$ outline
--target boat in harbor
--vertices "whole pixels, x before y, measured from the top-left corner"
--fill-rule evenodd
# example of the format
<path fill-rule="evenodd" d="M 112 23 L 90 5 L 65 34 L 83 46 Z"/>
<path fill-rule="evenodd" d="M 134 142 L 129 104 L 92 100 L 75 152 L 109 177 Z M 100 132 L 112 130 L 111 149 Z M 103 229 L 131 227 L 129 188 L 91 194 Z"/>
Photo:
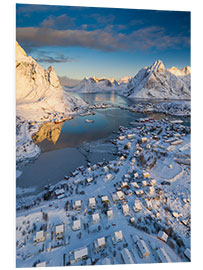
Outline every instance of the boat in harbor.
<path fill-rule="evenodd" d="M 85 122 L 88 123 L 94 123 L 94 120 L 86 119 Z"/>

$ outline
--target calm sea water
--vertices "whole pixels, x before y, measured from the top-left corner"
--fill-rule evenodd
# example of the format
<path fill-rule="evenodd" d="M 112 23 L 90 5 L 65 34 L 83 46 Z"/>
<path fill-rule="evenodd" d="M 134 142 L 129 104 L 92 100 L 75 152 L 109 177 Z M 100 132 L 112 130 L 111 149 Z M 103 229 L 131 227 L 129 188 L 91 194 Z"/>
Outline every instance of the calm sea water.
<path fill-rule="evenodd" d="M 22 168 L 22 173 L 16 182 L 18 188 L 36 188 L 36 193 L 42 190 L 46 184 L 54 184 L 63 179 L 64 175 L 68 174 L 79 166 L 86 165 L 89 160 L 92 164 L 103 159 L 110 160 L 114 158 L 115 146 L 108 141 L 116 136 L 112 131 L 118 131 L 120 125 L 129 126 L 130 122 L 144 116 L 143 114 L 130 112 L 119 108 L 114 107 L 112 108 L 95 110 L 96 115 L 80 116 L 76 117 L 72 120 L 65 122 L 58 127 L 57 126 L 49 127 L 49 131 L 42 134 L 41 142 L 38 143 L 42 151 L 38 159 Z M 90 104 L 101 103 L 105 102 L 117 106 L 127 106 L 136 102 L 120 96 L 113 93 L 95 94 L 80 94 L 80 96 Z M 94 123 L 85 123 L 86 119 L 94 120 Z"/>

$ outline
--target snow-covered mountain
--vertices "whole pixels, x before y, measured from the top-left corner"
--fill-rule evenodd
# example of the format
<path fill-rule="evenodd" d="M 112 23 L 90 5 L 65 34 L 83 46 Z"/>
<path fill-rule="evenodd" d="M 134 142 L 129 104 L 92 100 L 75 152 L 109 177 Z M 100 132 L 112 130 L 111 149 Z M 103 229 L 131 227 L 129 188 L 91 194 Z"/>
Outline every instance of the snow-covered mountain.
<path fill-rule="evenodd" d="M 72 97 L 63 91 L 56 73 L 53 67 L 51 65 L 46 71 L 30 56 L 28 56 L 21 46 L 16 41 L 16 107 L 18 116 L 22 116 L 27 119 L 37 120 L 44 112 L 46 110 L 52 112 L 58 111 L 59 112 L 68 112 L 72 111 L 75 105 L 77 105 L 78 100 Z"/>
<path fill-rule="evenodd" d="M 126 84 L 127 83 L 131 80 L 132 76 L 126 76 L 121 78 L 120 77 L 119 83 L 121 84 L 122 83 Z"/>
<path fill-rule="evenodd" d="M 172 67 L 169 69 L 168 70 L 168 71 L 177 76 L 181 76 L 190 75 L 191 73 L 191 67 L 187 66 L 181 69 L 176 68 L 178 67 Z"/>
<path fill-rule="evenodd" d="M 67 91 L 82 93 L 92 93 L 110 91 L 118 91 L 120 95 L 136 98 L 159 99 L 190 99 L 190 83 L 191 85 L 190 76 L 191 71 L 190 67 L 186 67 L 180 70 L 176 67 L 172 67 L 171 69 L 167 70 L 161 60 L 156 60 L 153 65 L 149 67 L 145 67 L 138 72 L 134 77 L 127 76 L 117 81 L 113 78 L 108 79 L 106 78 L 95 78 L 97 77 L 84 78 L 80 83 L 75 86 L 71 88 L 66 88 Z"/>
<path fill-rule="evenodd" d="M 80 83 L 75 86 L 70 88 L 66 87 L 65 89 L 68 91 L 76 92 L 81 93 L 93 93 L 107 91 L 113 91 L 118 90 L 120 89 L 119 82 L 114 79 L 115 78 L 109 78 L 111 79 L 103 78 L 91 77 L 89 78 L 84 78 Z"/>
<path fill-rule="evenodd" d="M 177 76 L 172 73 L 166 69 L 162 61 L 156 60 L 152 66 L 141 69 L 134 78 L 131 79 L 126 88 L 123 92 L 123 95 L 130 97 L 137 98 L 143 98 L 150 99 L 154 98 L 161 99 L 190 99 L 191 94 L 190 91 L 190 80 L 189 75 L 185 76 Z M 187 73 L 187 71 L 184 72 Z"/>

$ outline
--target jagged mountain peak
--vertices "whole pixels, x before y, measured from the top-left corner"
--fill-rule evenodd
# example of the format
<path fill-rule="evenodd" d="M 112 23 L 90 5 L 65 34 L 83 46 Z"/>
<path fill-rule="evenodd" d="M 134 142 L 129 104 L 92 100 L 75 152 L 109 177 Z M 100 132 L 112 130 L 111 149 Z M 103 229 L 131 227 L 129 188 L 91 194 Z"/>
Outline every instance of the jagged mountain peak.
<path fill-rule="evenodd" d="M 191 67 L 189 66 L 187 66 L 183 68 L 182 67 L 181 72 L 185 75 L 191 74 Z"/>
<path fill-rule="evenodd" d="M 165 70 L 166 70 L 164 65 L 162 61 L 160 60 L 156 60 L 150 68 L 151 71 L 154 72 L 165 72 Z"/>
<path fill-rule="evenodd" d="M 187 76 L 183 76 L 177 77 L 179 76 L 173 74 L 173 72 L 177 72 L 177 68 L 173 68 L 171 73 L 165 69 L 164 63 L 160 60 L 156 60 L 152 66 L 143 68 L 137 73 L 135 77 L 130 80 L 124 93 L 126 95 L 130 97 L 139 98 L 145 98 L 152 99 L 150 98 L 165 99 L 190 99 L 190 80 Z"/>

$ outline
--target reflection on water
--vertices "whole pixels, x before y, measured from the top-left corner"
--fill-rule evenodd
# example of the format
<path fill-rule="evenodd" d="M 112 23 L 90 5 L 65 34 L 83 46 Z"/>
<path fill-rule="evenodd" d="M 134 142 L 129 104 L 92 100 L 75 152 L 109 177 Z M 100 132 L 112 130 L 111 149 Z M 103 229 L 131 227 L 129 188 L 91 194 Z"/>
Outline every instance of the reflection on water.
<path fill-rule="evenodd" d="M 81 117 L 82 116 L 77 116 L 73 119 L 64 122 L 62 128 L 58 129 L 52 125 L 49 130 L 46 123 L 44 124 L 37 135 L 37 140 L 35 140 L 41 148 L 42 153 L 50 151 L 54 151 L 59 149 L 63 149 L 69 147 L 76 147 L 84 142 L 89 142 L 108 137 L 112 134 L 112 131 L 118 131 L 120 125 L 130 126 L 129 125 L 130 122 L 135 120 L 139 117 L 141 117 L 144 115 L 137 113 L 133 113 L 129 111 L 118 108 L 110 108 L 103 110 L 104 109 L 99 109 L 95 111 L 95 115 L 89 115 Z M 94 123 L 88 123 L 84 120 L 94 120 Z M 53 139 L 57 139 L 59 140 L 53 145 Z M 55 135 L 56 132 L 56 137 L 50 135 Z"/>
<path fill-rule="evenodd" d="M 77 97 L 78 96 L 80 97 L 90 104 L 96 104 L 94 103 L 101 104 L 101 103 L 112 104 L 118 106 L 125 106 L 130 105 L 134 103 L 134 101 L 122 96 L 120 96 L 114 92 L 108 92 L 104 93 L 82 93 L 78 94 L 76 93 L 72 93 L 70 94 Z"/>
<path fill-rule="evenodd" d="M 44 124 L 40 127 L 40 128 L 38 132 L 33 135 L 32 138 L 35 144 L 40 143 L 46 139 L 53 144 L 57 144 L 56 143 L 59 138 L 63 124 L 63 122 L 57 124 L 53 122 L 49 122 Z"/>

